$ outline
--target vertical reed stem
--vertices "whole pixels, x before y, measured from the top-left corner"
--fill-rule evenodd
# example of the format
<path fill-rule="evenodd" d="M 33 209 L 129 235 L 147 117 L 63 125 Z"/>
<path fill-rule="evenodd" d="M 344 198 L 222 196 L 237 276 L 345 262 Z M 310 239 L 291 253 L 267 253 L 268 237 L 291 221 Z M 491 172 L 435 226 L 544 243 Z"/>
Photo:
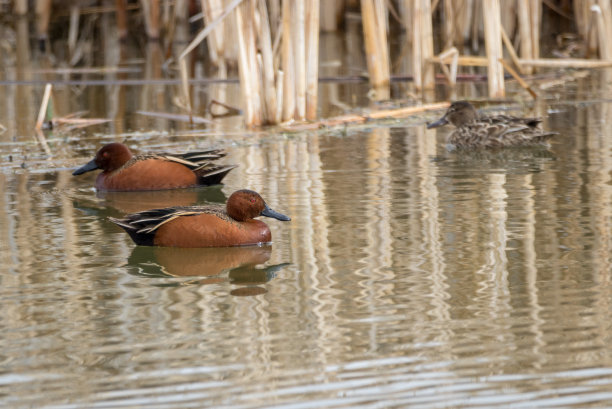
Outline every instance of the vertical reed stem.
<path fill-rule="evenodd" d="M 145 23 L 147 35 L 150 39 L 158 39 L 160 32 L 159 28 L 160 12 L 160 7 L 159 0 L 141 0 L 141 5 L 145 19 Z"/>
<path fill-rule="evenodd" d="M 361 0 L 361 6 L 367 64 L 370 77 L 370 82 L 377 92 L 376 99 L 384 99 L 388 98 L 389 90 L 388 92 L 390 74 L 389 70 L 386 29 L 386 22 L 384 14 L 384 0 Z"/>
<path fill-rule="evenodd" d="M 294 67 L 293 48 L 291 36 L 291 27 L 292 23 L 291 14 L 291 0 L 283 0 L 282 7 L 283 32 L 282 35 L 282 66 L 284 71 L 283 92 L 283 113 L 282 117 L 283 121 L 287 121 L 293 119 L 295 108 L 295 85 L 294 76 L 295 74 Z"/>
<path fill-rule="evenodd" d="M 483 0 L 483 10 L 485 37 L 485 44 L 488 62 L 488 75 L 489 97 L 503 97 L 505 93 L 503 73 L 503 67 L 499 60 L 503 58 L 502 47 L 500 5 L 499 0 Z"/>
<path fill-rule="evenodd" d="M 599 0 L 598 4 L 599 6 L 599 11 L 597 14 L 597 27 L 599 51 L 599 58 L 606 60 L 612 60 L 612 12 L 610 0 Z"/>
<path fill-rule="evenodd" d="M 125 39 L 128 33 L 127 26 L 127 0 L 115 0 L 116 10 L 116 16 L 118 35 L 119 39 Z"/>
<path fill-rule="evenodd" d="M 307 58 L 306 77 L 306 119 L 313 120 L 317 119 L 318 96 L 318 80 L 319 46 L 319 30 L 320 0 L 309 0 L 306 7 L 306 54 Z"/>
<path fill-rule="evenodd" d="M 413 71 L 415 88 L 418 90 L 425 89 L 431 89 L 435 86 L 434 67 L 426 61 L 433 57 L 433 32 L 431 16 L 431 0 L 414 0 L 414 9 L 413 40 Z"/>
<path fill-rule="evenodd" d="M 19 16 L 21 16 L 27 14 L 28 10 L 28 1 L 26 0 L 15 0 L 13 9 L 15 14 Z"/>
<path fill-rule="evenodd" d="M 254 19 L 245 16 L 252 16 L 254 11 L 253 9 L 254 5 L 253 0 L 245 0 L 235 11 L 238 35 L 239 55 L 238 59 L 241 88 L 245 105 L 245 119 L 247 126 L 258 126 L 262 124 L 260 99 L 260 95 L 258 87 L 260 75 L 255 50 L 255 35 L 253 27 Z"/>
<path fill-rule="evenodd" d="M 292 33 L 293 37 L 295 77 L 296 89 L 296 119 L 304 120 L 306 112 L 306 61 L 305 38 L 305 0 L 293 0 L 294 7 L 292 16 L 293 18 Z"/>
<path fill-rule="evenodd" d="M 532 46 L 533 42 L 532 40 L 531 29 L 530 8 L 529 4 L 531 0 L 518 0 L 518 17 L 519 23 L 520 45 L 520 56 L 524 59 L 533 59 L 534 57 Z M 525 67 L 523 73 L 528 74 L 533 72 L 533 67 Z"/>
<path fill-rule="evenodd" d="M 276 89 L 274 67 L 274 59 L 272 45 L 270 25 L 268 17 L 268 12 L 265 1 L 258 1 L 260 20 L 260 26 L 259 41 L 262 59 L 263 91 L 264 123 L 278 123 L 278 118 L 276 114 L 277 109 Z"/>

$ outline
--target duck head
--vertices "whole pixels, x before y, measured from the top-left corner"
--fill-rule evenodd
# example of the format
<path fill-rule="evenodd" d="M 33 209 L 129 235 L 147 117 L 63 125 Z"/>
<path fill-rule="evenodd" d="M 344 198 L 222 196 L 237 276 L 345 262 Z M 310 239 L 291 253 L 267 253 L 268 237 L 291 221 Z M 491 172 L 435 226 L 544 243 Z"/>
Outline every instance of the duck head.
<path fill-rule="evenodd" d="M 274 218 L 283 221 L 290 221 L 291 219 L 287 216 L 277 212 L 269 208 L 261 196 L 257 192 L 245 189 L 234 192 L 229 198 L 226 205 L 227 214 L 233 219 L 241 222 L 249 220 L 259 216 L 264 216 Z"/>
<path fill-rule="evenodd" d="M 72 175 L 78 175 L 101 168 L 104 172 L 111 172 L 119 168 L 132 158 L 132 153 L 126 145 L 119 143 L 110 143 L 99 149 L 94 159 L 74 171 Z"/>
<path fill-rule="evenodd" d="M 435 128 L 450 123 L 457 127 L 470 123 L 477 119 L 478 115 L 476 109 L 467 101 L 463 100 L 461 101 L 457 101 L 452 103 L 445 114 L 438 120 L 427 125 L 427 129 Z"/>

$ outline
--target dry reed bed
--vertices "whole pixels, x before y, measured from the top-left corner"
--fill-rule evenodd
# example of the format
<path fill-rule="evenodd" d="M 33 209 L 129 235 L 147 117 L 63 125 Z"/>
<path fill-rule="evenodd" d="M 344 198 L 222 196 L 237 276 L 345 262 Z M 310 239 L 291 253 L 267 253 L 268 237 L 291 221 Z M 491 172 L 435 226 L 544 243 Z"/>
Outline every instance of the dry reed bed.
<path fill-rule="evenodd" d="M 534 98 L 538 95 L 520 75 L 532 74 L 538 67 L 598 68 L 612 66 L 612 0 L 588 0 L 566 3 L 564 8 L 549 0 L 325 0 L 202 0 L 199 4 L 204 27 L 176 59 L 182 83 L 180 97 L 174 101 L 189 114 L 193 111 L 189 79 L 192 75 L 189 63 L 192 51 L 203 41 L 207 42 L 207 60 L 217 68 L 219 77 L 226 77 L 231 67 L 238 67 L 245 123 L 249 127 L 317 119 L 319 64 L 319 32 L 337 30 L 346 15 L 346 9 L 359 10 L 363 28 L 363 48 L 374 99 L 388 99 L 393 56 L 389 47 L 389 36 L 394 26 L 404 30 L 410 52 L 401 54 L 403 71 L 393 74 L 412 75 L 414 95 L 431 90 L 435 84 L 435 72 L 438 66 L 452 88 L 455 84 L 461 66 L 486 66 L 489 96 L 493 98 L 503 97 L 505 93 L 504 73 L 508 71 Z M 188 20 L 188 0 L 141 0 L 139 10 L 144 17 L 147 36 L 162 39 L 169 51 L 178 22 Z M 561 19 L 573 18 L 579 36 L 572 50 L 581 50 L 580 58 L 540 58 L 540 44 L 544 6 Z M 86 13 L 115 11 L 119 37 L 127 35 L 128 20 L 133 17 L 135 5 L 123 0 L 115 0 L 115 8 L 84 9 L 76 2 L 70 3 L 69 51 L 75 52 L 79 15 Z M 45 39 L 51 8 L 51 0 L 36 0 L 35 5 L 38 38 Z M 16 0 L 13 7 L 16 14 L 27 14 L 27 1 Z M 482 56 L 466 56 L 467 43 L 474 50 L 485 50 Z"/>

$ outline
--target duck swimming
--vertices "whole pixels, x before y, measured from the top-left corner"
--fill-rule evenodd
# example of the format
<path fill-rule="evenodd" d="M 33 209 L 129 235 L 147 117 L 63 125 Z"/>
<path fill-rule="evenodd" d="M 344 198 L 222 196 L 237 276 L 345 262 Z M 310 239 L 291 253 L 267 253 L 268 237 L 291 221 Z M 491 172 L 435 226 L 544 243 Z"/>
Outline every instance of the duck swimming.
<path fill-rule="evenodd" d="M 479 116 L 472 104 L 467 101 L 457 101 L 452 103 L 445 114 L 438 121 L 428 124 L 427 129 L 435 128 L 450 123 L 457 128 L 447 137 L 447 143 L 452 146 L 458 148 L 500 148 L 514 146 L 548 145 L 548 139 L 557 134 L 556 132 L 545 132 L 539 126 L 541 118 L 526 118 L 503 115 L 487 116 Z"/>
<path fill-rule="evenodd" d="M 211 150 L 181 154 L 144 154 L 134 156 L 126 145 L 119 143 L 109 143 L 98 150 L 94 159 L 74 171 L 72 175 L 78 175 L 98 169 L 102 170 L 95 182 L 96 189 L 100 191 L 137 191 L 170 189 L 219 184 L 224 177 L 236 166 L 232 165 L 225 166 L 212 163 L 226 154 L 220 150 Z"/>
<path fill-rule="evenodd" d="M 253 219 L 261 215 L 283 221 L 291 221 L 289 217 L 270 209 L 261 196 L 256 192 L 247 189 L 234 192 L 229 198 L 225 207 L 218 205 L 174 207 L 144 211 L 128 215 L 122 219 L 108 218 L 114 223 L 123 228 L 137 245 L 193 248 L 204 247 L 222 247 L 259 244 L 271 242 L 271 233 L 269 228 L 263 221 Z"/>

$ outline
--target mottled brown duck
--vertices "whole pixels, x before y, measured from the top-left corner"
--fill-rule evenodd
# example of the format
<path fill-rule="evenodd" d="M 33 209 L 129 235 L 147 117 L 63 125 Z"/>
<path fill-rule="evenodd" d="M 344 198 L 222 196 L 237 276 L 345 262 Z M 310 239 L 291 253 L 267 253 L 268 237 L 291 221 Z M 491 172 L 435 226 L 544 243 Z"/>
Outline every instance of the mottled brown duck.
<path fill-rule="evenodd" d="M 449 123 L 455 126 L 455 130 L 448 135 L 447 142 L 451 148 L 469 149 L 486 148 L 501 148 L 515 146 L 528 146 L 541 145 L 548 146 L 548 139 L 558 133 L 543 131 L 539 126 L 541 118 L 527 118 L 504 115 L 486 116 L 479 115 L 475 108 L 467 101 L 457 101 L 452 103 L 445 114 L 438 120 L 427 125 L 428 129 L 438 127 Z"/>

